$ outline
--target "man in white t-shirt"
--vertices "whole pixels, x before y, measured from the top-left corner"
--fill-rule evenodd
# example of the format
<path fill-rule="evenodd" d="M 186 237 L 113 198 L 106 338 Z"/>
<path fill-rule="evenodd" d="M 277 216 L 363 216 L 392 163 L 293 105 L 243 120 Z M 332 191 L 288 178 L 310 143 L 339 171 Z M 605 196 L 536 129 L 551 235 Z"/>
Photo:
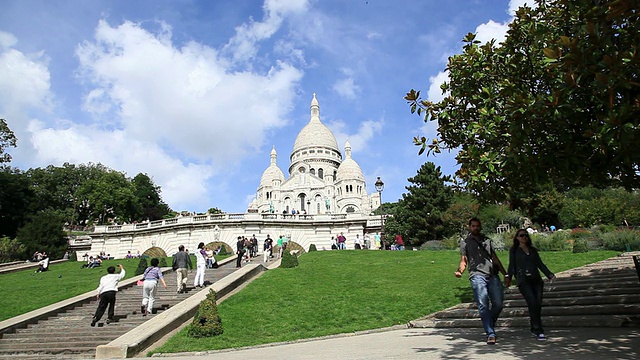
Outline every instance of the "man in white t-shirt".
<path fill-rule="evenodd" d="M 102 276 L 99 287 L 97 288 L 98 294 L 97 296 L 100 300 L 99 304 L 91 323 L 92 328 L 99 321 L 108 307 L 108 317 L 106 323 L 109 324 L 114 320 L 114 313 L 116 297 L 116 294 L 118 290 L 118 282 L 124 278 L 126 273 L 122 265 L 118 264 L 120 271 L 117 275 L 115 272 L 115 267 L 111 266 L 107 268 L 107 275 Z"/>

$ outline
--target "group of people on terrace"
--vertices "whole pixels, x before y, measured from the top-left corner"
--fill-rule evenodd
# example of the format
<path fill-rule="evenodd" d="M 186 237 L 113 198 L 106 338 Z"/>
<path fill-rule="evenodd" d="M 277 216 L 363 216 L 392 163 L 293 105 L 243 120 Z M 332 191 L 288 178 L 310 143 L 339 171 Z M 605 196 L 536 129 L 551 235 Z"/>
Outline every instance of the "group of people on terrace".
<path fill-rule="evenodd" d="M 390 242 L 383 238 L 377 231 L 373 236 L 366 232 L 361 239 L 360 234 L 357 234 L 353 240 L 353 248 L 356 250 L 366 249 L 387 250 L 404 250 L 404 241 L 402 235 L 398 234 L 394 237 L 393 241 Z M 339 235 L 331 237 L 331 250 L 346 250 L 348 247 L 348 241 L 343 231 Z"/>

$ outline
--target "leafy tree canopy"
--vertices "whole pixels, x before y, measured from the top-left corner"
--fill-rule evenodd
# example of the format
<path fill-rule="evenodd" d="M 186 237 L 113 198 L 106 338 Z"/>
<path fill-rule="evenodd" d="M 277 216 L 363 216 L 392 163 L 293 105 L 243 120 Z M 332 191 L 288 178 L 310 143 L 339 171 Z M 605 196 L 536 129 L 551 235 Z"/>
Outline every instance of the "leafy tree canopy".
<path fill-rule="evenodd" d="M 6 120 L 0 118 L 0 164 L 7 163 L 11 161 L 11 156 L 7 153 L 5 153 L 7 147 L 16 147 L 17 139 L 14 134 L 10 129 L 7 124 Z"/>
<path fill-rule="evenodd" d="M 457 161 L 460 167 L 456 174 L 470 190 L 486 199 L 497 200 L 527 198 L 537 191 L 539 184 L 548 184 L 562 191 L 571 187 L 590 185 L 598 187 L 617 186 L 633 189 L 640 185 L 640 155 L 635 146 L 640 140 L 640 30 L 640 2 L 636 0 L 601 0 L 595 1 L 535 0 L 535 9 L 524 7 L 518 11 L 503 43 L 480 44 L 471 33 L 464 38 L 463 53 L 450 57 L 446 68 L 450 80 L 441 86 L 446 96 L 440 103 L 421 99 L 419 91 L 411 90 L 406 96 L 412 111 L 424 116 L 424 121 L 438 121 L 437 135 L 431 141 L 424 137 L 415 138 L 414 142 L 422 148 L 419 152 L 438 153 L 445 149 L 458 149 Z"/>

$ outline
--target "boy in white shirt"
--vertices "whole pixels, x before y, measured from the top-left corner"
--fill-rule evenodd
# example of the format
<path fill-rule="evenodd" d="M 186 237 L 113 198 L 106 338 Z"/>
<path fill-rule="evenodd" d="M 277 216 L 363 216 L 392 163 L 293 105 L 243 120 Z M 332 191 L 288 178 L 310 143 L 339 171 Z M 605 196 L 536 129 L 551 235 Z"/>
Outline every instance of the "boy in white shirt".
<path fill-rule="evenodd" d="M 107 269 L 108 274 L 101 277 L 99 288 L 97 288 L 98 294 L 97 296 L 100 300 L 99 304 L 91 323 L 92 328 L 99 321 L 108 307 L 108 317 L 106 323 L 108 324 L 114 320 L 114 313 L 116 297 L 116 294 L 118 290 L 118 282 L 125 277 L 125 271 L 122 265 L 118 264 L 120 270 L 119 274 L 115 274 L 115 267 L 111 266 Z"/>

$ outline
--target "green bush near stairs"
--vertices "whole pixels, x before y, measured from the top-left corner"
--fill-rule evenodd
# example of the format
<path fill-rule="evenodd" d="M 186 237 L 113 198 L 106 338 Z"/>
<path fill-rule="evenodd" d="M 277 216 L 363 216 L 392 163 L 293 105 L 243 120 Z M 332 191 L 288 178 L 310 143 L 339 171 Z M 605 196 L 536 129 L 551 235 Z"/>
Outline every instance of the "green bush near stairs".
<path fill-rule="evenodd" d="M 221 318 L 219 315 L 216 301 L 217 299 L 217 294 L 212 288 L 205 298 L 200 304 L 188 331 L 189 336 L 195 338 L 210 337 L 219 335 L 223 333 L 223 328 Z"/>
<path fill-rule="evenodd" d="M 296 255 L 291 254 L 291 252 L 286 250 L 282 252 L 284 253 L 283 254 L 280 267 L 283 268 L 292 268 L 296 267 L 300 264 Z"/>
<path fill-rule="evenodd" d="M 143 274 L 147 267 L 148 267 L 148 263 L 146 258 L 145 257 L 141 257 L 139 261 L 138 265 L 135 272 L 135 275 L 139 275 Z"/>

